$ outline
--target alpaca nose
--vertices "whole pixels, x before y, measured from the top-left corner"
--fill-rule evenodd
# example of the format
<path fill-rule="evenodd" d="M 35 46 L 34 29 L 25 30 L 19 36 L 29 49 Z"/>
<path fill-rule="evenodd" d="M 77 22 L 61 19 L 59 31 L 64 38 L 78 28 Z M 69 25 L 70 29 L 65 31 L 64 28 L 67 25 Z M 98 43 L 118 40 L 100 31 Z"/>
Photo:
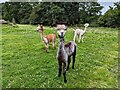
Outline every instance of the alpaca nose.
<path fill-rule="evenodd" d="M 64 37 L 63 32 L 61 32 L 61 37 Z"/>

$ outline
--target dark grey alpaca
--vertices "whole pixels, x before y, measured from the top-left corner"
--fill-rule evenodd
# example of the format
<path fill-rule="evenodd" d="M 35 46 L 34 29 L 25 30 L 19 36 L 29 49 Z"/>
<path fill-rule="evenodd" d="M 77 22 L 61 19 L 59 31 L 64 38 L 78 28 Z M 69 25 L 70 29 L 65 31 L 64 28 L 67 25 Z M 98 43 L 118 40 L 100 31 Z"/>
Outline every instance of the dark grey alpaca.
<path fill-rule="evenodd" d="M 58 75 L 60 78 L 62 70 L 62 64 L 63 66 L 63 70 L 64 82 L 66 83 L 67 82 L 66 75 L 66 65 L 67 67 L 67 71 L 69 69 L 69 65 L 71 61 L 71 56 L 73 56 L 73 62 L 72 67 L 74 70 L 74 66 L 76 54 L 76 48 L 77 46 L 75 42 L 73 41 L 71 41 L 64 45 L 64 36 L 67 29 L 66 25 L 62 24 L 58 24 L 56 30 L 57 28 L 57 31 L 59 39 L 59 45 L 57 55 L 58 62 L 59 66 L 59 70 Z"/>

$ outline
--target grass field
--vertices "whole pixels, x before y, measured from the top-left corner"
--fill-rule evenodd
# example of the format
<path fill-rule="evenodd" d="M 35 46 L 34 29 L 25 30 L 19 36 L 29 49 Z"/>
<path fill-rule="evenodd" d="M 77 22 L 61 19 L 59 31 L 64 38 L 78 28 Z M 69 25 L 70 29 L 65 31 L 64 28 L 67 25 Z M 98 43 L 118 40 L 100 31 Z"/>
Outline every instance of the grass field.
<path fill-rule="evenodd" d="M 56 57 L 57 50 L 58 46 L 58 36 L 57 39 L 56 49 L 52 49 L 52 45 L 50 46 L 49 53 L 45 53 L 45 48 L 41 41 L 40 35 L 39 33 L 34 30 L 36 30 L 36 26 L 28 25 L 18 25 L 18 27 L 14 27 L 5 25 L 2 25 L 2 87 L 5 88 L 117 88 L 118 86 L 118 29 L 109 28 L 97 27 L 91 27 L 87 28 L 89 29 L 85 35 L 84 42 L 79 44 L 77 42 L 77 53 L 74 71 L 71 67 L 72 65 L 70 64 L 70 68 L 67 72 L 67 78 L 68 82 L 65 84 L 63 81 L 63 74 L 62 77 L 58 77 L 58 63 Z M 65 37 L 65 42 L 67 42 L 73 39 L 73 33 L 72 28 L 68 28 L 68 30 Z M 45 34 L 47 34 L 55 32 L 53 27 L 45 27 Z"/>

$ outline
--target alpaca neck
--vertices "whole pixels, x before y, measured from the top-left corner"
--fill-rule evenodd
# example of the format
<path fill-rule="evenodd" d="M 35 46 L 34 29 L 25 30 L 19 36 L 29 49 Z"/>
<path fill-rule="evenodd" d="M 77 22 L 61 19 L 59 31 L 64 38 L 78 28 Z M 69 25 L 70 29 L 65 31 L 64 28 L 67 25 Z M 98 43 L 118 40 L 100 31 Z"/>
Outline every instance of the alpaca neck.
<path fill-rule="evenodd" d="M 62 39 L 60 39 L 59 44 L 59 50 L 63 50 L 64 48 L 64 38 Z"/>
<path fill-rule="evenodd" d="M 86 30 L 87 27 L 84 28 L 84 32 L 85 34 Z"/>
<path fill-rule="evenodd" d="M 40 34 L 41 36 L 41 38 L 43 41 L 45 37 L 43 32 L 41 32 Z"/>

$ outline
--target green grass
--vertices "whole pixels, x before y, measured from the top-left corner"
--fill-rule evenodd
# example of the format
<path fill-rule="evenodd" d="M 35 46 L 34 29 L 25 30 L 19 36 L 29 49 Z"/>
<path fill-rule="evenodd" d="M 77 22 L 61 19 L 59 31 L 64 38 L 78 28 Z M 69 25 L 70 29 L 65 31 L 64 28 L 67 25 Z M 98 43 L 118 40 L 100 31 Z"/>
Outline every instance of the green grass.
<path fill-rule="evenodd" d="M 63 81 L 63 74 L 60 78 L 56 75 L 58 75 L 58 63 L 56 57 L 58 45 L 58 36 L 57 39 L 56 49 L 52 49 L 52 46 L 50 46 L 49 53 L 47 53 L 46 54 L 44 45 L 41 41 L 40 35 L 39 33 L 35 31 L 36 27 L 37 26 L 27 25 L 18 25 L 18 27 L 14 27 L 5 25 L 2 25 L 2 78 L 3 88 L 28 88 L 26 87 L 33 88 L 118 88 L 118 29 L 108 28 L 96 27 L 89 27 L 87 32 L 85 35 L 84 42 L 79 44 L 77 42 L 77 53 L 75 65 L 75 69 L 73 71 L 72 67 L 71 69 L 72 63 L 70 64 L 70 68 L 67 72 L 67 78 L 68 82 L 65 84 Z M 68 28 L 68 31 L 66 32 L 65 41 L 66 43 L 71 40 L 73 39 L 73 33 L 72 28 Z M 54 28 L 49 27 L 45 27 L 45 34 L 54 33 Z"/>

